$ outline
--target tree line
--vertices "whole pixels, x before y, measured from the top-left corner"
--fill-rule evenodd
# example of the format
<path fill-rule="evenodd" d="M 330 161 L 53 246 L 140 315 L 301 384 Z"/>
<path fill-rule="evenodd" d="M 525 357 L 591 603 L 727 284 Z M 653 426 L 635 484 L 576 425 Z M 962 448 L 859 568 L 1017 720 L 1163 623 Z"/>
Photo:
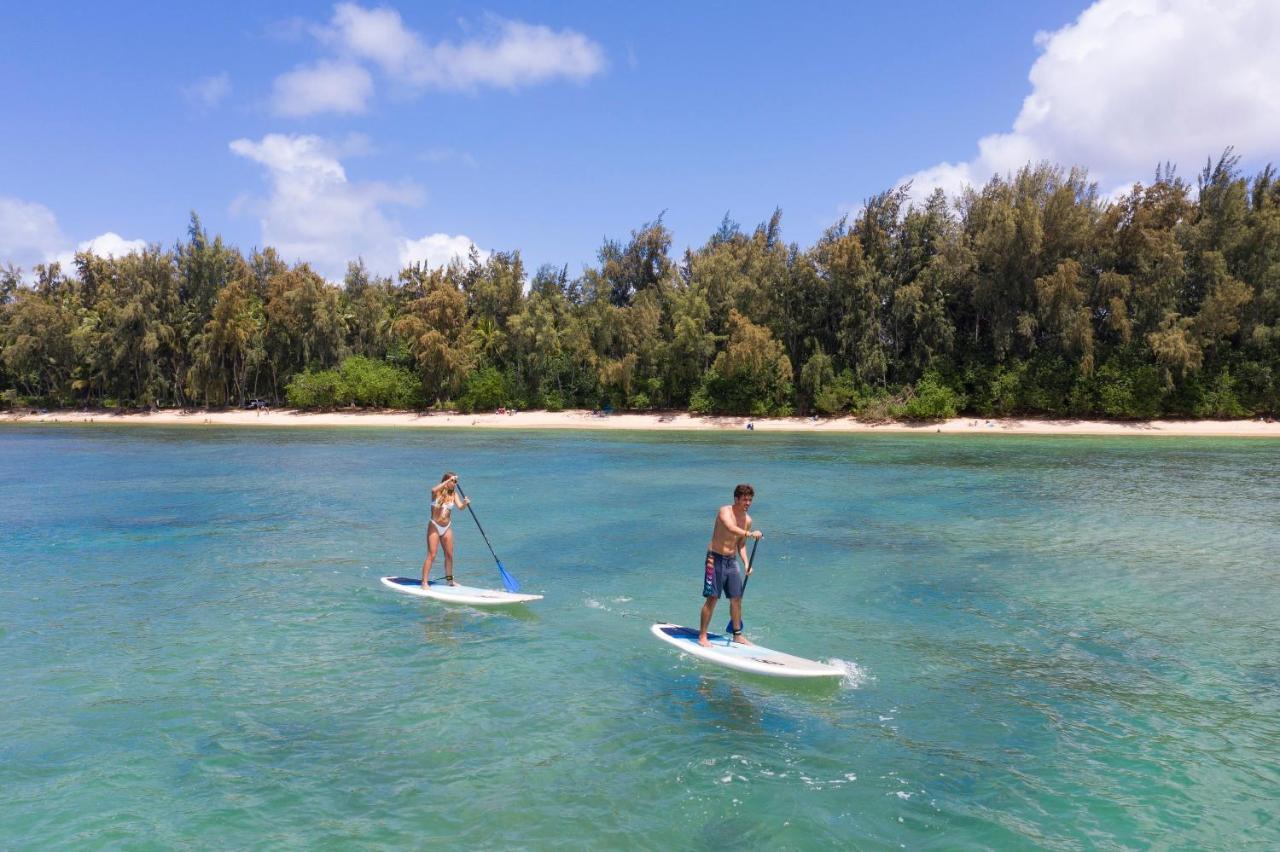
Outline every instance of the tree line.
<path fill-rule="evenodd" d="M 853 413 L 870 418 L 1021 415 L 1123 418 L 1255 416 L 1280 410 L 1280 182 L 1271 166 L 1248 178 L 1230 149 L 1200 172 L 1194 188 L 1166 166 L 1119 198 L 1103 200 L 1083 170 L 1040 163 L 966 191 L 951 202 L 938 190 L 923 204 L 910 204 L 907 186 L 877 194 L 806 248 L 782 240 L 780 211 L 750 232 L 727 217 L 705 244 L 673 257 L 671 235 L 660 217 L 621 240 L 604 240 L 595 264 L 572 276 L 566 267 L 545 266 L 528 275 L 518 251 L 474 254 L 440 269 L 410 264 L 392 281 L 353 261 L 340 287 L 301 263 L 289 265 L 270 247 L 246 255 L 207 233 L 193 213 L 185 242 L 111 259 L 80 252 L 68 271 L 56 264 L 36 265 L 28 282 L 12 265 L 0 274 L 0 386 L 5 404 L 220 408 L 259 398 L 311 409 L 343 406 L 670 409 L 757 415 Z"/>

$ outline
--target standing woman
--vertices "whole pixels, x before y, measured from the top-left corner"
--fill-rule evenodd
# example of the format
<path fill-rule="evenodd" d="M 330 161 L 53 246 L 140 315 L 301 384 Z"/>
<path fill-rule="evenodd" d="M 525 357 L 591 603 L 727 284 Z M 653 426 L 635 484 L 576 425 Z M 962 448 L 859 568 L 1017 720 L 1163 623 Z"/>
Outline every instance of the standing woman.
<path fill-rule="evenodd" d="M 453 509 L 464 509 L 470 502 L 469 498 L 460 499 L 456 489 L 457 475 L 451 472 L 445 472 L 439 484 L 432 488 L 431 514 L 427 532 L 427 554 L 423 564 L 422 575 L 422 587 L 427 588 L 429 584 L 429 573 L 439 547 L 443 542 L 445 570 L 445 581 L 452 586 L 456 585 L 453 575 L 453 533 L 451 527 L 451 513 Z"/>

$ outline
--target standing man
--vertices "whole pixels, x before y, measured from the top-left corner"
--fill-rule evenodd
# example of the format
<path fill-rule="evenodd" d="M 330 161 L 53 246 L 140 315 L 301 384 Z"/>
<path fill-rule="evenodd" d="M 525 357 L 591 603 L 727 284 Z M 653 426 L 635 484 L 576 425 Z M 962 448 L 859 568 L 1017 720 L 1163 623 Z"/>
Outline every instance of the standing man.
<path fill-rule="evenodd" d="M 745 579 L 752 571 L 745 544 L 747 537 L 762 539 L 762 531 L 750 531 L 751 519 L 747 512 L 753 500 L 755 490 L 748 484 L 738 484 L 734 491 L 734 503 L 720 507 L 717 514 L 706 559 L 703 592 L 705 600 L 701 609 L 699 645 L 709 646 L 708 627 L 719 598 L 723 595 L 729 597 L 734 643 L 751 644 L 742 636 L 742 598 Z M 738 555 L 745 567 L 745 572 L 738 569 Z"/>

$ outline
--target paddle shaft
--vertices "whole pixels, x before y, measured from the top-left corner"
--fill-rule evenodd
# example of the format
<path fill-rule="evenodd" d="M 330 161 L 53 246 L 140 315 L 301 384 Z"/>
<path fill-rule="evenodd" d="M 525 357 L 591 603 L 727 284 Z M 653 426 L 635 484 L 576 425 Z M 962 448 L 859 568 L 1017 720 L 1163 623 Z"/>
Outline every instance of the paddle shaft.
<path fill-rule="evenodd" d="M 759 542 L 759 539 L 754 539 L 750 556 L 749 555 L 748 566 L 753 573 L 755 566 L 755 557 Z M 745 597 L 745 591 L 750 578 L 750 572 L 744 578 L 741 597 Z M 732 617 L 726 626 L 726 632 L 732 633 L 734 625 Z M 740 631 L 743 627 L 743 624 L 740 620 L 738 627 Z"/>
<path fill-rule="evenodd" d="M 468 500 L 467 508 L 474 520 L 485 541 L 487 546 L 496 562 L 500 561 L 496 555 L 486 534 Z M 455 483 L 455 487 L 464 500 L 468 499 L 461 488 L 460 484 Z"/>
<path fill-rule="evenodd" d="M 506 570 L 501 561 L 497 556 L 475 512 L 460 485 L 454 482 L 458 492 L 467 502 L 467 507 L 498 567 L 505 586 L 510 591 L 516 591 L 520 588 L 518 583 Z"/>

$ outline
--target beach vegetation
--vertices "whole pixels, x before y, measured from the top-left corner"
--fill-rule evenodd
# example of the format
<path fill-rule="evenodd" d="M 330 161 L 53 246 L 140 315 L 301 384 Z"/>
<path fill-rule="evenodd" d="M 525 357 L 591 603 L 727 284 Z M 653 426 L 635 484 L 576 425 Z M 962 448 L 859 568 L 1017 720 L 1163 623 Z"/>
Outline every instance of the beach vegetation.
<path fill-rule="evenodd" d="M 1230 148 L 1187 181 L 1167 165 L 1117 197 L 1103 197 L 1083 169 L 1035 163 L 949 198 L 937 191 L 921 202 L 903 185 L 866 198 L 858 211 L 831 224 L 809 247 L 785 241 L 780 209 L 752 229 L 726 215 L 703 245 L 678 250 L 661 214 L 619 239 L 605 238 L 593 263 L 574 275 L 567 265 L 544 265 L 530 276 L 518 249 L 471 253 L 438 268 L 414 263 L 383 277 L 354 257 L 341 281 L 328 281 L 304 262 L 288 263 L 270 246 L 244 253 L 208 232 L 194 213 L 179 243 L 107 259 L 83 251 L 70 263 L 0 268 L 0 395 L 40 406 L 237 407 L 256 399 L 308 408 L 356 406 L 483 410 L 501 407 L 651 409 L 773 417 L 790 411 L 880 419 L 932 419 L 955 415 L 1128 418 L 1274 416 L 1280 409 L 1280 184 L 1272 167 L 1247 177 Z"/>

